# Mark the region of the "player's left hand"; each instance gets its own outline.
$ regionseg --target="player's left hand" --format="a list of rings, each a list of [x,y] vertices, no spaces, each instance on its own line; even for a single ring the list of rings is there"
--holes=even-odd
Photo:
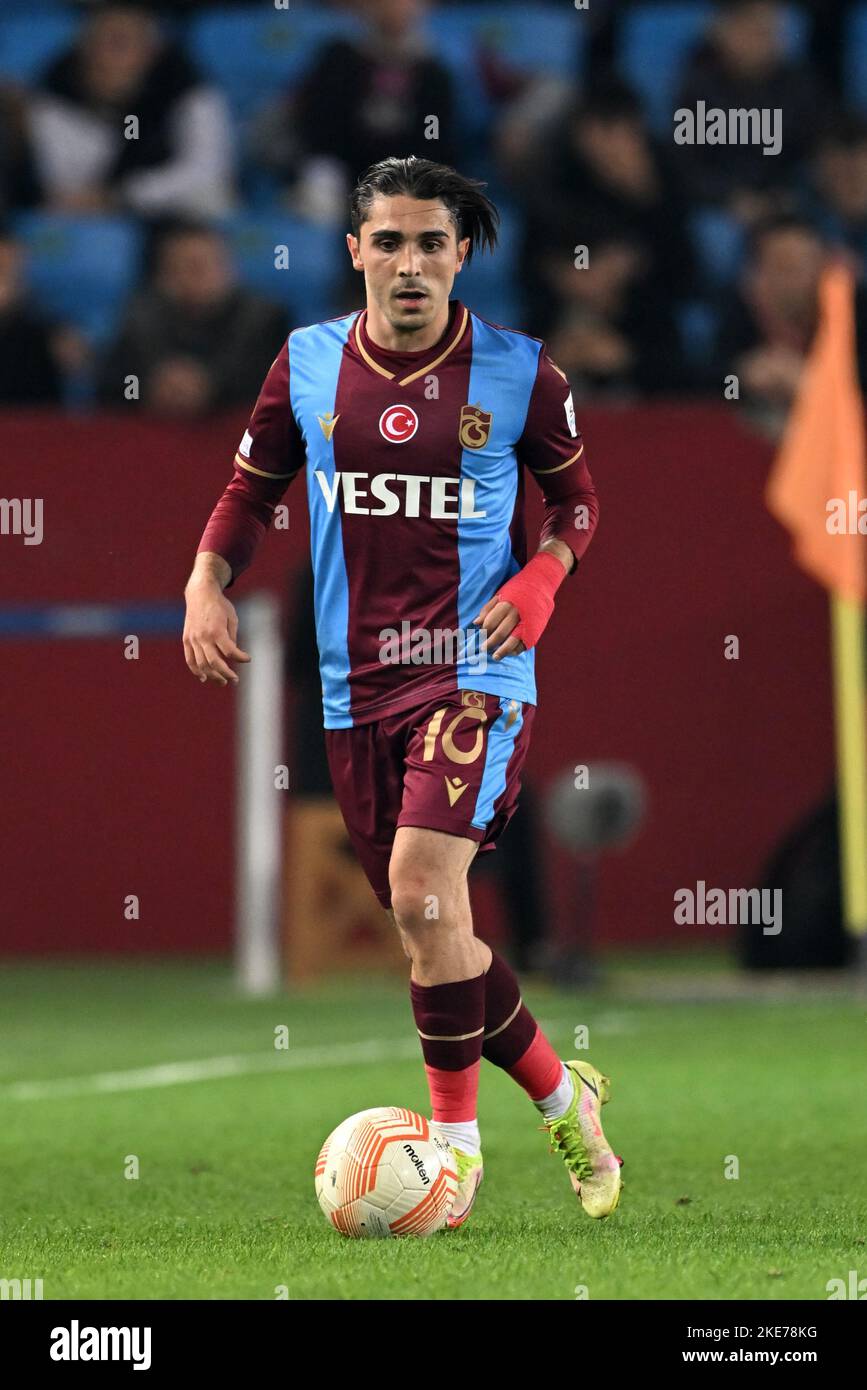
[[[481,644],[480,650],[486,652],[493,649],[493,660],[497,661],[507,655],[523,652],[526,648],[520,638],[511,635],[520,621],[520,615],[516,607],[509,602],[493,598],[485,604],[473,622],[487,634]]]

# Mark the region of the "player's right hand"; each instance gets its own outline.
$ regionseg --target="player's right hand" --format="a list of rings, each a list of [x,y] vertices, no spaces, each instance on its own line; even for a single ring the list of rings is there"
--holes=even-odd
[[[215,583],[190,584],[186,592],[186,616],[183,634],[183,641],[186,663],[190,671],[202,682],[212,682],[222,686],[238,683],[238,675],[229,662],[246,663],[252,658],[237,645],[238,616],[235,609]]]

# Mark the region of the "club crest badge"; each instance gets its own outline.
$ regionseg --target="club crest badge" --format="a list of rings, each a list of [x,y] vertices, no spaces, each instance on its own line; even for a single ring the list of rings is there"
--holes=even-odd
[[[459,422],[459,438],[463,448],[478,449],[484,447],[488,440],[493,417],[492,413],[484,411],[478,403],[474,405],[467,404],[462,407]]]

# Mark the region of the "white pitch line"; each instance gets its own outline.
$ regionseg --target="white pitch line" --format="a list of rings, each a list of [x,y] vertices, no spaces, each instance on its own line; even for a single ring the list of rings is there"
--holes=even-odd
[[[0,1100],[36,1100],[95,1094],[108,1094],[163,1087],[272,1071],[292,1071],[422,1057],[418,1040],[400,1039],[395,1041],[372,1040],[263,1054],[241,1054],[157,1065],[151,1067],[52,1080],[14,1083],[0,1087]]]
[[[260,1054],[239,1054],[182,1062],[160,1064],[145,1068],[99,1073],[87,1076],[28,1082],[15,1082],[0,1086],[0,1100],[38,1100],[98,1094],[122,1093],[274,1071],[290,1071],[320,1069],[344,1065],[422,1059],[417,1039],[405,1038],[392,1041],[379,1039]],[[559,1024],[551,1020],[541,1020],[540,1025],[545,1033],[553,1033]],[[623,1031],[617,1026],[606,1028],[600,1019],[599,1030],[605,1032]]]

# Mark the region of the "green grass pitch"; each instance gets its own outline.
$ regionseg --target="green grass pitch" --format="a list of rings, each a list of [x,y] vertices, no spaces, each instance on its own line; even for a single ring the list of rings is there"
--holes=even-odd
[[[321,1140],[343,1117],[362,1107],[395,1103],[428,1110],[425,1081],[405,988],[392,980],[345,981],[265,1001],[238,1000],[226,965],[6,966],[0,987],[3,1048],[0,1057],[0,1278],[42,1278],[45,1299],[274,1299],[282,1287],[290,1299],[573,1299],[582,1285],[591,1299],[827,1299],[827,1281],[867,1272],[865,997],[847,989],[761,991],[722,968],[698,976],[688,967],[631,958],[613,963],[602,990],[566,992],[526,981],[525,998],[564,1057],[574,1056],[574,1028],[587,1024],[592,1044],[583,1054],[613,1077],[605,1132],[625,1161],[622,1205],[609,1221],[593,1222],[578,1208],[560,1161],[549,1154],[536,1111],[509,1078],[483,1062],[479,1111],[487,1173],[472,1218],[463,1229],[420,1240],[349,1242],[329,1229],[314,1199],[312,1169]],[[187,1081],[177,1065],[202,1062],[210,1072]],[[274,1049],[275,1030],[286,1025],[288,1048]],[[738,1158],[739,1178],[725,1178],[727,1156]],[[140,1176],[127,1178],[131,1155]]]

